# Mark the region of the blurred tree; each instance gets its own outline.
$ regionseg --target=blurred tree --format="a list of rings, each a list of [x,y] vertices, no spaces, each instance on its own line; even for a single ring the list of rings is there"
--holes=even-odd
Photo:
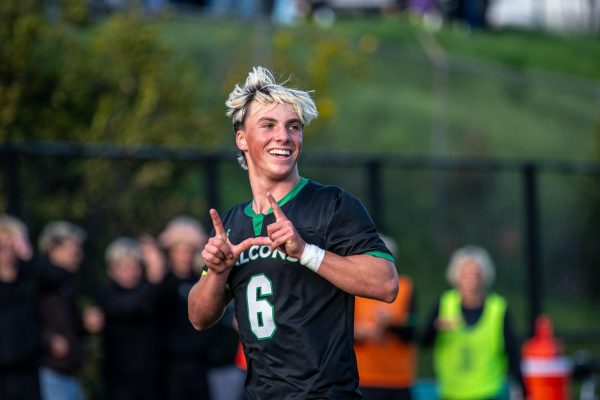
[[[3,0],[0,6],[0,141],[45,140],[139,144],[184,145],[199,148],[213,147],[219,138],[210,134],[223,117],[222,113],[201,112],[199,105],[203,94],[196,67],[176,59],[160,41],[158,29],[135,12],[116,14],[97,20],[90,18],[85,0],[65,0],[57,2],[38,0]],[[204,212],[198,166],[169,163],[112,162],[104,160],[75,160],[31,158],[24,161],[20,174],[24,193],[24,217],[36,232],[50,219],[68,219],[81,224],[90,231],[92,256],[101,264],[103,247],[116,235],[158,231],[175,214]]]
[[[29,139],[49,139],[99,141],[127,143],[193,144],[198,145],[210,144],[212,137],[200,133],[210,131],[211,117],[194,110],[201,92],[196,73],[189,65],[175,62],[169,51],[160,44],[158,30],[134,13],[114,15],[98,23],[81,26],[87,15],[83,0],[65,0],[58,11],[44,13],[39,0],[6,0],[0,7],[0,56],[3,61],[0,67],[0,140]],[[60,17],[50,19],[48,15],[58,12]]]

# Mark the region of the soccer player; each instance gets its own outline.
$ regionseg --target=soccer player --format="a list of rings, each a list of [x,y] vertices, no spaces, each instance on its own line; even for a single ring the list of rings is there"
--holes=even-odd
[[[277,82],[269,70],[255,66],[243,86],[237,85],[226,102],[233,123],[240,164],[247,169],[253,198],[232,208],[222,219],[214,208],[210,212],[215,232],[201,253],[208,268],[189,294],[189,318],[196,329],[207,329],[219,319],[225,307],[232,299],[248,366],[245,395],[249,399],[360,399],[356,361],[353,349],[354,295],[392,302],[398,292],[398,278],[392,256],[380,238],[371,219],[360,201],[337,187],[325,186],[301,177],[297,164],[301,150],[303,129],[317,114],[316,107],[308,92],[287,87]]]

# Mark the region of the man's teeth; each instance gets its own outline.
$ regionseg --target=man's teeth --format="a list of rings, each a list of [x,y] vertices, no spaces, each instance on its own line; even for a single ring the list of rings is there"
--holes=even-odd
[[[291,155],[291,151],[289,150],[283,150],[275,149],[269,151],[269,154],[274,155],[288,156]]]

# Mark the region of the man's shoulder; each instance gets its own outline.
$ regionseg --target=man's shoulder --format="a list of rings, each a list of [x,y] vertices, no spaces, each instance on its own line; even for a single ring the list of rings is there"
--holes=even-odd
[[[322,199],[338,199],[344,196],[351,196],[344,190],[338,186],[329,184],[324,184],[313,180],[309,180],[307,184],[304,188],[300,193],[305,196],[310,196],[313,200]]]

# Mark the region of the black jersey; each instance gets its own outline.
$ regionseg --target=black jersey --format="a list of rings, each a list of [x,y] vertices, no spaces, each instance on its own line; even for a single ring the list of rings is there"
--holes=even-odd
[[[248,365],[246,394],[249,399],[362,399],[358,387],[358,375],[353,344],[354,297],[338,288],[291,257],[278,250],[272,252],[268,246],[254,246],[241,254],[229,277],[228,286],[235,298],[235,311]],[[358,199],[333,186],[326,186],[302,179],[291,192],[277,203],[305,241],[342,256],[368,254],[394,260],[380,238],[370,217]],[[236,206],[225,215],[222,221],[232,243],[238,243],[249,237],[267,236],[266,227],[275,221],[272,211],[264,215],[254,213],[250,201]]]

